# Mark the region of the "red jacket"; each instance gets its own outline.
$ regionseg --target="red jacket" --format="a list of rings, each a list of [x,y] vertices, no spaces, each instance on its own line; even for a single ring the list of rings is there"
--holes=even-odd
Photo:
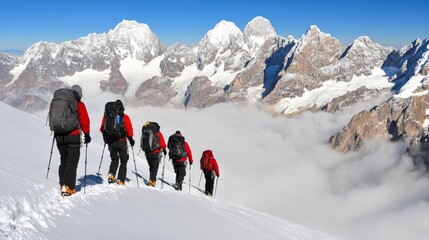
[[[124,113],[123,117],[124,121],[124,126],[126,131],[127,137],[133,137],[133,129],[131,121],[128,115]],[[105,117],[103,116],[100,128],[100,132],[103,132],[105,121]],[[125,140],[125,138],[121,138],[120,140]]]
[[[188,159],[191,164],[193,163],[193,159],[191,150],[187,142],[185,140],[184,144],[186,153],[187,153],[187,157],[184,157],[180,159],[175,160],[175,162],[184,162]]]
[[[210,163],[213,167],[216,173],[216,176],[219,177],[220,175],[218,165],[216,160],[214,157],[210,159]]]
[[[216,174],[217,177],[221,176],[220,175],[218,165],[216,159],[214,158],[211,150],[207,150],[203,152],[203,156],[201,158],[200,164],[201,163],[200,169],[204,171],[204,172],[214,170]],[[203,169],[202,162],[203,164],[203,159],[205,159],[205,156],[207,156],[209,160],[209,162],[208,166],[212,165],[210,166],[213,168],[209,169]],[[209,154],[207,155],[205,155],[206,151]]]
[[[148,154],[159,153],[165,149],[166,148],[166,144],[162,133],[160,131],[158,132],[157,133],[159,141],[159,145],[160,147],[159,149],[155,149],[155,150],[149,153],[145,153],[146,155]]]
[[[80,124],[80,128],[77,128],[70,133],[69,135],[80,135],[80,129],[86,134],[90,133],[90,121],[89,116],[84,103],[80,101],[77,101],[77,104],[78,116]]]

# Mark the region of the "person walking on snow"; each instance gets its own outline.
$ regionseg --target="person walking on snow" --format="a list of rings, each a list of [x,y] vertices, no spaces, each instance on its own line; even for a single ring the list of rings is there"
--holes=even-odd
[[[167,144],[169,151],[169,158],[173,160],[173,164],[174,170],[176,174],[176,181],[174,187],[177,190],[182,190],[182,186],[184,179],[186,175],[186,162],[188,159],[191,166],[193,162],[192,154],[191,150],[188,144],[185,140],[180,131],[176,131],[173,135],[170,136]]]
[[[84,143],[87,144],[91,142],[90,131],[90,119],[85,104],[81,101],[82,95],[82,88],[78,85],[73,85],[71,88],[74,99],[77,103],[73,103],[77,113],[77,124],[71,131],[59,133],[60,132],[55,132],[54,136],[56,141],[58,150],[60,154],[59,178],[59,182],[61,187],[61,196],[69,196],[76,193],[76,181],[77,169],[80,156],[81,139],[80,135],[82,131],[84,134]],[[51,103],[49,116],[51,128],[52,129],[55,124],[55,103],[54,105],[55,97],[55,92],[54,94],[54,98]],[[71,90],[61,89],[59,91],[64,90],[69,91]],[[66,110],[62,109],[60,111],[64,112]],[[70,109],[70,105],[66,107]]]
[[[205,185],[205,194],[209,196],[213,196],[214,183],[215,181],[215,176],[218,177],[220,176],[219,171],[218,165],[216,159],[215,159],[211,150],[207,150],[203,152],[200,162],[200,168],[203,172],[205,177],[206,182]]]
[[[116,183],[120,185],[125,185],[127,170],[127,163],[129,159],[127,138],[133,148],[135,142],[133,138],[133,129],[131,121],[128,115],[124,113],[124,106],[121,100],[117,100],[116,102],[108,102],[105,107],[105,112],[101,123],[100,130],[103,134],[103,138],[108,147],[110,153],[111,161],[109,169],[108,178],[109,183]],[[118,168],[119,165],[119,170],[116,180],[116,175]],[[119,159],[120,161],[120,167],[119,164]]]
[[[149,167],[150,176],[149,174],[149,180],[147,184],[149,186],[155,187],[156,185],[157,174],[159,166],[159,163],[161,159],[161,151],[166,155],[166,144],[163,135],[160,131],[160,127],[158,123],[147,121],[142,128],[141,148],[144,151]]]

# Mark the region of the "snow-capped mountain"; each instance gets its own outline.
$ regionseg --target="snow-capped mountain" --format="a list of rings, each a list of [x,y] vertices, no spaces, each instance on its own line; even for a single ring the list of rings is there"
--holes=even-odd
[[[215,26],[215,28],[209,31],[200,42],[199,45],[197,54],[198,60],[198,69],[202,70],[206,66],[213,63],[218,67],[223,64],[223,71],[237,71],[242,69],[248,59],[250,59],[250,53],[244,41],[243,34],[239,28],[234,23],[223,20]]]
[[[354,150],[360,147],[364,142],[377,137],[381,137],[391,140],[413,140],[420,137],[425,130],[429,125],[427,118],[429,106],[429,97],[428,93],[429,85],[429,38],[423,41],[418,40],[407,46],[399,50],[392,52],[390,62],[393,66],[397,68],[395,75],[391,78],[394,84],[395,95],[387,101],[372,109],[363,111],[354,116],[346,127],[340,132],[330,137],[330,142],[333,147],[339,150],[344,151]]]
[[[199,107],[208,106],[221,102],[236,101],[261,102],[273,107],[275,112],[291,114],[309,109],[321,109],[332,100],[341,96],[341,94],[334,95],[322,102],[311,103],[294,107],[288,106],[291,99],[302,98],[304,93],[322,88],[323,83],[329,80],[339,83],[351,81],[354,75],[371,75],[374,68],[380,67],[391,50],[373,43],[366,37],[358,38],[349,48],[344,48],[338,40],[323,32],[316,26],[311,26],[307,32],[297,40],[292,37],[284,38],[278,35],[268,20],[262,17],[256,17],[245,26],[244,33],[232,22],[222,21],[209,31],[196,46],[185,46],[177,43],[165,50],[157,37],[146,24],[124,20],[107,33],[95,34],[59,44],[43,42],[37,43],[30,47],[22,57],[8,63],[9,67],[3,70],[2,81],[5,85],[0,94],[2,100],[14,106],[29,110],[36,110],[46,106],[54,90],[62,86],[82,84],[88,94],[97,94],[103,91],[108,91],[125,95],[132,103],[139,104],[189,106]],[[157,78],[170,83],[162,87],[166,92],[160,101],[156,84],[144,81]],[[346,91],[356,91],[362,84]],[[207,81],[201,82],[203,75]]]
[[[1,53],[0,58],[0,99],[13,106],[30,111],[46,108],[54,90],[60,87],[81,84],[86,95],[95,95],[106,91],[124,95],[127,101],[135,105],[171,105],[177,107],[207,107],[218,103],[242,101],[252,103],[260,103],[276,114],[294,115],[307,111],[336,111],[360,101],[388,93],[392,90],[399,95],[407,97],[417,81],[423,81],[429,72],[427,44],[428,40],[417,40],[398,50],[375,43],[367,36],[360,37],[346,47],[337,39],[313,25],[298,39],[278,36],[270,21],[262,17],[256,17],[247,24],[242,32],[234,23],[223,20],[210,29],[197,45],[187,46],[176,43],[166,49],[147,24],[124,20],[107,33],[95,34],[58,44],[45,42],[33,44],[21,58]]]
[[[59,44],[43,42],[36,43],[27,50],[20,60],[10,72],[13,77],[6,85],[1,94],[3,100],[15,106],[25,109],[29,108],[38,109],[45,107],[50,97],[50,92],[63,85],[73,84],[73,80],[67,84],[67,80],[85,72],[94,72],[95,79],[88,79],[84,81],[94,81],[89,85],[96,85],[103,90],[124,94],[128,87],[128,83],[120,71],[121,60],[131,58],[145,62],[149,62],[164,52],[163,47],[157,37],[146,24],[141,24],[134,21],[128,21],[124,20],[106,34],[91,34],[76,40],[69,41]],[[27,99],[34,99],[33,103],[29,103]],[[33,105],[38,102],[40,107]]]
[[[257,53],[261,46],[265,43],[267,39],[277,36],[277,34],[274,28],[268,20],[262,17],[256,17],[246,25],[244,29],[243,36],[244,40],[246,43],[252,56],[253,56]]]

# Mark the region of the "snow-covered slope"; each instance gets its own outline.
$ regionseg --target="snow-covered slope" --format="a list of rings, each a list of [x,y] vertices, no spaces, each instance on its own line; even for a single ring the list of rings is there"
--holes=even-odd
[[[0,102],[0,124],[7,139],[3,144],[0,162],[0,203],[0,239],[217,239],[273,239],[327,240],[335,238],[264,213],[252,210],[241,205],[226,201],[219,195],[216,199],[205,197],[197,187],[197,181],[193,180],[190,195],[186,184],[183,192],[174,191],[170,185],[175,177],[167,165],[166,182],[163,189],[146,187],[143,183],[148,174],[146,161],[136,155],[137,169],[141,188],[137,188],[132,156],[128,164],[128,181],[126,187],[106,184],[105,176],[96,174],[103,146],[95,130],[97,123],[93,123],[93,139],[87,151],[87,185],[84,180],[85,158],[85,148],[82,148],[78,174],[78,194],[62,200],[59,196],[59,188],[56,170],[58,165],[58,153],[54,145],[53,154],[49,178],[46,180],[46,174],[52,138],[47,127],[42,120]],[[101,173],[106,171],[109,160],[108,153],[105,154]],[[87,193],[82,192],[85,184]]]

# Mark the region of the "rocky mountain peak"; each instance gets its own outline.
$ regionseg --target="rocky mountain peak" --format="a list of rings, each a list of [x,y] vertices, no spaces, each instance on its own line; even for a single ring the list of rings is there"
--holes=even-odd
[[[135,21],[123,20],[112,30],[107,33],[108,37],[115,47],[116,52],[120,57],[121,59],[131,57],[148,62],[154,58],[154,57],[158,56],[164,52],[164,48],[155,33],[154,34],[148,25],[143,23],[139,23]]]
[[[24,61],[35,58],[36,59],[46,55],[47,54],[56,52],[58,49],[58,45],[54,43],[50,43],[45,41],[41,41],[41,42],[36,43],[31,46],[25,52],[23,56]]]
[[[244,39],[252,53],[255,54],[268,38],[275,36],[277,36],[277,34],[274,28],[268,20],[260,16],[256,17],[245,26],[243,35]]]
[[[311,25],[304,35],[305,36],[315,35],[320,34],[322,33],[320,29],[319,29],[317,25]]]
[[[328,34],[321,32],[319,28],[315,25],[312,25],[298,40],[295,47],[291,52],[294,58],[287,70],[289,72],[294,72],[298,71],[307,75],[320,71],[320,68],[330,65],[339,60],[339,59],[344,49],[340,41]]]
[[[358,38],[348,47],[343,55],[349,60],[353,60],[355,65],[358,64],[363,65],[359,67],[361,68],[366,66],[370,66],[370,68],[366,69],[367,75],[369,75],[372,68],[376,66],[381,65],[385,60],[387,56],[393,49],[388,47],[384,47],[378,44],[373,42],[368,36],[363,36]],[[354,72],[357,74],[364,73],[362,72]]]
[[[231,22],[223,20],[222,21],[217,24],[216,24],[214,28],[208,31],[208,32],[202,40],[201,42],[203,43],[208,42],[212,44],[213,45],[217,46],[226,44],[231,38],[240,38],[242,37],[242,33],[240,29],[232,22]]]
[[[298,41],[305,43],[312,41],[318,41],[320,42],[324,40],[322,39],[336,39],[330,36],[332,35],[323,32],[315,25],[311,25],[309,29],[304,33]]]
[[[243,68],[244,64],[251,58],[246,44],[244,43],[243,34],[240,30],[234,23],[223,20],[214,27],[214,28],[209,31],[199,43],[197,55],[198,57],[198,68],[201,70],[207,65],[214,62],[217,67],[225,63],[223,71],[230,71],[228,70],[236,71]]]
[[[152,32],[147,24],[141,23],[139,23],[133,20],[123,20],[113,29],[109,31],[109,35],[120,34],[127,34],[127,36],[130,32],[131,31],[138,31],[149,34],[152,34]]]

